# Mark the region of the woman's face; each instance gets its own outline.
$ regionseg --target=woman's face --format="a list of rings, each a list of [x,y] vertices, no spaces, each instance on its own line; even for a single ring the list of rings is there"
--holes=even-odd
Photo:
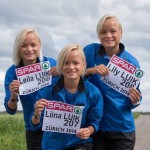
[[[39,57],[41,45],[37,36],[33,33],[28,33],[26,36],[22,46],[20,50],[20,57],[22,58],[24,65],[29,65],[31,64],[36,63],[36,62],[37,57]]]
[[[122,34],[122,32],[120,28],[119,29],[119,25],[118,23],[115,19],[111,18],[107,19],[106,19],[100,32],[100,41],[102,45],[103,45],[105,49],[111,49],[118,48],[119,46],[120,41]]]
[[[66,59],[66,61],[64,65],[63,64],[62,72],[64,76],[65,81],[66,80],[75,81],[75,80],[79,81],[80,77],[83,72],[85,66],[85,62],[82,57],[79,51],[80,50],[73,50],[73,52],[72,50]]]

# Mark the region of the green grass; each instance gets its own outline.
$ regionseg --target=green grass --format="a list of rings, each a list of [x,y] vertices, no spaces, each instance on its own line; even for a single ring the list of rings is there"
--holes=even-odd
[[[11,115],[4,113],[0,113],[0,150],[26,150],[25,136],[25,132],[23,116],[22,113],[18,113],[15,115]],[[134,117],[135,119],[139,117],[140,113],[138,112],[133,112]]]
[[[140,116],[140,112],[133,112],[134,119],[138,118]]]
[[[25,136],[25,132],[23,116],[22,113],[18,113],[15,115],[11,115],[3,113],[1,114],[0,115],[0,150],[26,150]]]

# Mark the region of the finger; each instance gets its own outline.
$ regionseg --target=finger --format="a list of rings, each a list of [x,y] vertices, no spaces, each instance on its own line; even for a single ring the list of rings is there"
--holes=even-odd
[[[15,89],[15,88],[19,89],[20,83],[12,83],[9,85],[9,89]]]
[[[138,95],[136,96],[141,97],[141,93],[135,88],[134,87],[130,89],[131,93],[134,93],[134,95]]]
[[[45,106],[46,104],[47,106],[47,101],[44,99],[42,99],[36,102],[36,107],[38,108],[42,108],[42,110]]]
[[[99,70],[98,70],[101,75],[105,75],[104,76],[108,74],[107,71],[107,69],[105,68],[100,67]]]
[[[136,100],[136,102],[140,100],[141,96],[141,93],[135,88],[131,88],[130,91],[130,95],[135,102]]]
[[[10,84],[11,85],[19,85],[20,83],[21,82],[17,80],[13,80]]]
[[[54,67],[52,67],[49,72],[51,73],[49,74],[55,75],[57,71],[56,66]]]
[[[81,130],[80,131],[78,135],[80,138],[85,139],[89,137],[90,136],[90,132],[88,128],[85,128]]]
[[[140,97],[132,93],[130,93],[129,97],[132,103],[136,103],[140,101]]]

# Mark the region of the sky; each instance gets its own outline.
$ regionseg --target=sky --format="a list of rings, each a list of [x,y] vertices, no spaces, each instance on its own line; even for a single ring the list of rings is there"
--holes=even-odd
[[[94,42],[99,43],[96,32],[96,27],[99,20],[103,15],[110,14],[116,15],[119,19],[122,24],[123,28],[123,33],[121,41],[125,46],[127,51],[136,57],[140,64],[141,68],[144,72],[144,75],[141,81],[140,87],[142,94],[143,99],[141,105],[133,111],[150,111],[150,91],[149,93],[150,85],[150,70],[148,69],[150,64],[150,52],[149,48],[150,38],[150,0],[124,0],[126,1],[118,0],[52,0],[0,0],[0,110],[4,110],[3,102],[4,92],[3,85],[5,73],[6,71],[12,63],[12,53],[14,41],[16,36],[20,30],[26,27],[35,27],[38,31],[43,43],[43,54],[57,59],[58,54],[61,49],[66,45],[70,43],[79,43],[83,47],[89,44]],[[20,103],[19,105],[19,109],[22,109]]]

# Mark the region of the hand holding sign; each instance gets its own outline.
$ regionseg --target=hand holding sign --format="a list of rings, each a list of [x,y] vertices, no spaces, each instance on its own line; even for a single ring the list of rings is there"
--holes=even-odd
[[[30,65],[23,67],[17,68],[16,70],[17,78],[20,82],[21,86],[19,88],[19,95],[26,95],[37,91],[47,86],[51,85],[52,76],[50,73],[49,75],[50,65],[49,61],[45,61],[45,62],[38,63]],[[52,71],[52,73],[56,73],[56,69],[55,67]]]
[[[19,92],[19,90],[20,82],[17,80],[13,80],[9,86],[10,91],[11,93],[11,97],[12,99],[16,99]]]
[[[109,75],[109,70],[105,65],[101,64],[101,65],[96,66],[92,68],[88,68],[86,71],[86,75],[93,74],[99,74],[103,76]]]
[[[57,76],[58,74],[56,65],[55,67],[51,67],[50,71],[49,69],[49,74],[53,76]]]
[[[44,109],[44,108],[47,104],[47,100],[43,99],[41,99],[37,101],[35,105],[35,112],[36,116],[40,116],[42,112]]]
[[[83,106],[76,106],[61,102],[51,101],[47,101],[48,103],[45,108],[44,118],[43,123],[42,130],[47,131],[63,133],[74,134],[80,129],[81,121],[82,116]]]
[[[113,55],[110,61],[107,66],[109,70],[109,76],[103,77],[102,75],[101,80],[109,86],[111,87],[120,93],[128,97],[129,97],[129,92],[130,88],[134,87],[136,88],[138,86],[143,75],[143,71],[138,68],[137,67],[122,59],[115,55]],[[139,97],[140,96],[135,96],[135,91],[133,90],[130,94],[131,101],[133,101],[133,104]],[[136,92],[138,95],[140,94],[136,91]]]
[[[132,103],[134,104],[140,101],[141,95],[139,91],[135,88],[134,87],[130,89],[129,92],[129,97]]]

